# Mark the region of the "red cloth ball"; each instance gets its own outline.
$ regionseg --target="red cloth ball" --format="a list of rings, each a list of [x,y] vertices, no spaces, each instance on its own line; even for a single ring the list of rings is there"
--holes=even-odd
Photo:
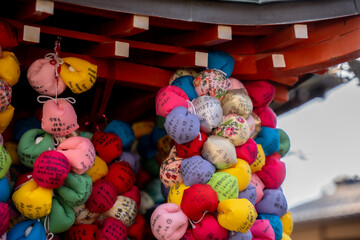
[[[284,180],[286,175],[286,170],[285,163],[280,160],[281,157],[277,152],[266,157],[266,161],[264,166],[263,167],[260,171],[256,172],[256,174],[262,181],[267,189],[277,189],[280,187]]]
[[[135,180],[135,176],[129,163],[122,161],[121,162],[117,162],[113,163],[109,166],[109,171],[107,175],[105,176],[105,180],[110,182],[116,187],[118,194],[122,194],[130,190],[134,184]]]
[[[275,113],[270,107],[266,106],[262,107],[256,108],[252,111],[255,112],[257,114],[261,121],[261,126],[272,128],[276,128],[277,124],[277,117]]]
[[[112,183],[105,180],[97,180],[93,185],[92,191],[90,196],[85,204],[89,211],[95,213],[101,213],[106,211],[110,209],[114,204],[117,198],[117,189]]]
[[[269,105],[273,99],[275,94],[275,88],[272,84],[267,81],[251,81],[244,84],[250,98],[251,98],[253,105],[254,108],[265,106]]]
[[[46,151],[39,155],[39,156],[34,163],[34,167],[32,175],[33,175],[33,178],[38,185],[45,188],[53,189],[61,187],[70,171],[70,164],[68,160],[65,155],[55,150],[49,150],[51,151]]]
[[[80,224],[76,225],[73,225],[66,233],[66,239],[69,240],[95,240],[95,235],[98,228],[96,225],[86,224]]]
[[[202,220],[199,223],[195,224],[195,228],[192,229],[192,234],[195,239],[216,239],[214,238],[221,240],[227,240],[228,238],[228,230],[224,228],[218,223],[217,219],[210,214],[206,214]]]
[[[113,160],[121,155],[123,150],[121,139],[115,134],[111,133],[99,132],[95,132],[91,140],[99,157],[107,163],[109,163]]]
[[[146,222],[142,215],[138,214],[133,225],[129,227],[127,232],[129,237],[133,240],[140,240],[144,239],[145,229],[147,227],[149,227]]]
[[[208,137],[207,135],[201,132],[200,131],[201,136],[201,140],[199,139],[200,137],[197,137],[193,140],[189,142],[183,144],[179,144],[175,142],[175,145],[177,153],[177,157],[182,158],[189,158],[196,155],[201,155],[201,152],[203,145],[207,139]]]
[[[0,225],[0,236],[1,236],[8,230],[9,224],[9,214],[8,205],[9,204],[0,202],[0,220],[1,218]]]
[[[107,218],[103,221],[102,228],[97,230],[96,235],[96,239],[99,240],[127,240],[127,228],[120,220],[110,217],[108,218]]]
[[[181,208],[188,218],[192,220],[197,221],[202,218],[205,211],[211,212],[215,212],[217,208],[218,204],[218,197],[216,192],[212,189],[210,185],[206,184],[194,184],[189,188],[184,191],[183,196],[181,203]]]
[[[18,176],[15,182],[14,189],[15,190],[16,190],[22,186],[24,184],[29,181],[33,179],[32,174],[32,172],[26,172],[28,173],[24,173]]]
[[[251,138],[249,138],[247,142],[241,145],[235,147],[236,151],[237,158],[244,160],[250,165],[256,160],[258,152],[258,150],[256,142]]]
[[[9,23],[3,20],[0,20],[0,45],[1,45],[3,49],[10,49],[17,46],[17,38],[16,29],[12,27]]]
[[[196,240],[192,234],[191,230],[189,229],[185,232],[184,236],[179,240]]]
[[[139,209],[141,200],[141,195],[139,190],[134,184],[133,187],[128,191],[123,194],[122,195],[126,197],[130,198],[136,202],[137,208],[138,209]]]

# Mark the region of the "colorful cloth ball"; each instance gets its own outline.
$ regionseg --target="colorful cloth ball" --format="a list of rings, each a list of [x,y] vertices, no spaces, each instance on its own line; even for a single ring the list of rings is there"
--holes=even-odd
[[[102,224],[102,225],[101,229],[98,229],[96,233],[96,239],[100,239],[117,240],[126,240],[127,238],[127,228],[121,221],[117,219],[112,217],[107,217],[109,218],[106,218]]]
[[[254,112],[257,114],[261,121],[261,126],[266,127],[272,128],[276,128],[277,122],[277,117],[275,113],[270,107],[266,106],[262,107],[259,107],[254,109]]]
[[[6,51],[2,51],[2,56],[0,59],[0,79],[1,79],[6,82],[11,86],[13,86],[18,82],[20,75],[20,67],[19,62],[17,58],[14,53]]]
[[[6,130],[10,123],[13,117],[15,109],[10,103],[9,106],[4,111],[0,112],[0,133],[2,133]]]
[[[157,144],[157,145],[158,153],[157,151],[156,159],[159,165],[167,158],[174,142],[170,137],[169,135],[166,135],[160,139]],[[185,145],[186,145],[194,141],[199,138],[195,138],[194,140],[188,143],[184,144]]]
[[[180,106],[175,108],[166,116],[166,120],[164,125],[167,133],[175,142],[179,144],[183,144],[191,141],[199,136],[200,130],[200,123],[198,117],[194,114],[190,113],[185,107]]]
[[[9,154],[7,150],[2,146],[0,146],[0,178],[6,177],[5,176],[11,165],[11,161],[12,162]]]
[[[18,223],[8,232],[7,237],[8,240],[16,240],[20,239],[29,240],[47,240],[47,235],[43,225],[40,221],[39,219],[35,220],[28,220],[22,221]]]
[[[112,133],[99,132],[95,132],[91,140],[99,157],[107,163],[109,163],[113,160],[121,156],[123,149],[121,140],[116,134]]]
[[[192,234],[192,230],[190,229],[188,229],[188,231],[187,229],[185,233],[180,240],[196,240]]]
[[[112,208],[102,214],[103,216],[108,217],[112,217],[117,219],[121,221],[125,226],[129,227],[134,223],[137,213],[136,202],[133,200],[127,197],[122,196],[118,196],[117,199]]]
[[[173,81],[172,80],[171,85],[176,86],[180,88],[185,92],[189,99],[191,101],[196,98],[198,97],[193,85],[193,83],[194,77],[192,76],[186,75],[188,76],[183,76],[179,77]]]
[[[258,217],[258,219],[262,219],[263,220],[268,219],[274,231],[275,235],[275,240],[281,240],[283,231],[282,226],[281,220],[280,220],[279,216],[275,215],[267,214],[259,214]]]
[[[237,158],[240,159],[245,160],[249,165],[253,164],[257,157],[258,153],[258,148],[256,142],[251,138],[249,138],[247,142],[239,146],[235,147],[236,151]]]
[[[230,77],[232,73],[234,67],[235,61],[233,57],[229,54],[227,52],[221,51],[211,51],[209,52],[208,53],[208,68],[211,69],[217,69],[223,71],[227,77]]]
[[[141,196],[140,191],[136,185],[132,185],[134,186],[128,191],[122,194],[122,196],[130,198],[136,202],[137,209],[139,209],[141,200]]]
[[[140,156],[132,152],[129,152],[123,151],[121,155],[118,159],[122,160],[129,163],[132,169],[135,174],[135,175],[139,172],[140,166]]]
[[[131,125],[123,121],[117,120],[113,120],[108,124],[104,130],[104,132],[113,133],[117,135],[121,140],[122,145],[124,149],[129,149],[132,147],[131,146],[135,140],[135,135]]]
[[[215,173],[216,170],[215,166],[208,161],[203,159],[201,156],[195,156],[185,159],[181,162],[181,175],[186,186],[191,186],[195,184],[205,184],[210,180],[211,176]]]
[[[89,90],[95,83],[97,76],[97,66],[85,60],[79,58],[73,57],[66,57],[62,58],[64,62],[61,67],[60,75],[63,81],[70,89],[74,93],[78,94]]]
[[[130,190],[134,184],[135,180],[135,175],[132,170],[130,164],[126,162],[115,162],[110,165],[108,174],[105,176],[105,180],[110,182],[111,183],[116,187],[118,194],[122,194]]]
[[[197,137],[191,141],[187,143],[181,144],[179,144],[175,142],[176,152],[177,150],[177,156],[180,158],[188,158],[192,157],[196,155],[201,155],[201,152],[202,148],[208,137],[207,135],[201,132],[200,133],[201,137]]]
[[[273,229],[269,221],[270,220],[265,219],[263,220],[256,220],[250,230],[254,238],[261,239],[275,239],[275,234]]]
[[[244,190],[239,192],[238,196],[239,200],[240,198],[244,198],[248,200],[255,206],[256,201],[257,197],[257,192],[255,187],[250,183],[248,187]]]
[[[18,153],[21,163],[27,167],[32,168],[35,161],[41,153],[50,149],[54,149],[54,145],[53,136],[47,133],[41,129],[32,129],[25,132],[22,136],[18,145]]]
[[[140,240],[144,239],[146,234],[149,227],[148,224],[142,215],[138,214],[137,215],[134,224],[127,229],[127,234],[130,239],[139,240]]]
[[[217,193],[218,198],[220,202],[227,199],[237,199],[239,190],[238,183],[236,177],[224,172],[218,172],[213,174],[210,180],[207,184],[209,184],[213,190]]]
[[[90,224],[94,223],[96,219],[100,216],[100,213],[96,213],[90,212],[90,210],[86,208],[85,204],[83,204],[79,206],[72,208],[74,209],[75,217],[75,224]]]
[[[184,191],[181,203],[181,208],[188,218],[195,221],[199,221],[203,216],[204,212],[208,212],[212,213],[216,211],[218,204],[218,197],[216,192],[209,185],[205,184],[195,184],[190,187],[184,190]]]
[[[255,160],[250,166],[252,173],[254,173],[260,171],[265,164],[266,160],[265,154],[263,149],[261,145],[259,144],[257,144],[257,152],[258,152]]]
[[[98,228],[98,226],[97,225],[85,224],[75,224],[77,225],[73,225],[66,233],[66,239],[71,240],[95,240],[95,235]]]
[[[12,194],[12,199],[18,211],[23,215],[28,218],[33,219],[37,219],[45,216],[49,214],[51,210],[52,202],[52,198],[53,190],[51,189],[43,188],[37,185],[37,184],[34,180],[30,180],[24,184],[17,190]]]
[[[253,205],[246,199],[228,199],[226,200],[220,201],[217,210],[218,213],[217,218],[218,221],[221,226],[231,231],[246,233],[248,232],[255,221],[257,217],[256,211]]]
[[[280,140],[280,144],[278,152],[282,158],[283,157],[287,154],[286,153],[290,150],[290,139],[286,132],[285,131],[281,129],[277,129],[279,132]]]
[[[238,163],[233,166],[233,167],[221,170],[218,170],[218,172],[224,172],[229,174],[233,176],[237,179],[238,187],[239,188],[238,191],[242,191],[246,189],[248,186],[250,182],[251,178],[251,172],[250,167],[246,161],[239,159],[238,158]]]
[[[254,203],[257,203],[262,199],[264,194],[263,191],[265,187],[264,183],[261,180],[256,174],[252,174],[251,182],[250,182],[256,189],[256,202]]]
[[[136,122],[131,125],[132,128],[134,133],[135,139],[138,139],[143,136],[146,135],[150,134],[153,129],[155,125],[156,124],[152,121],[138,121],[140,122]],[[163,127],[162,128],[163,130]]]
[[[12,89],[10,85],[4,81],[0,80],[0,112],[6,110],[11,102],[12,98]]]
[[[226,76],[221,70],[211,69],[206,69],[198,74],[198,76],[194,79],[193,84],[195,88],[195,90],[198,96],[208,95],[216,98],[220,100],[221,101],[224,96],[225,95],[227,90],[230,86],[230,82]]]
[[[46,151],[41,154],[34,163],[33,178],[39,186],[52,189],[62,186],[67,176],[70,171],[70,165],[65,155],[60,152],[53,150],[49,150],[51,151]]]
[[[55,197],[53,197],[51,211],[49,215],[49,231],[53,233],[61,233],[66,231],[74,224],[75,220],[75,214],[73,209],[64,202],[60,200]]]
[[[193,102],[193,103],[195,110],[197,116],[198,116],[200,123],[200,130],[205,133],[208,134],[212,132],[214,128],[218,127],[222,122],[223,120],[223,109],[222,109],[220,101],[216,98],[206,95],[196,98]]]
[[[57,148],[57,151],[65,155],[69,162],[71,167],[71,171],[80,175],[84,173],[90,169],[93,165],[95,160],[95,150],[94,146],[91,141],[87,138],[82,137],[78,136],[68,138],[59,144]]]
[[[253,106],[250,98],[247,93],[245,89],[235,89],[233,90],[228,90],[221,102],[221,107],[222,105],[224,115],[235,114],[240,116],[246,119],[248,118],[253,110]]]
[[[280,156],[277,152],[273,154],[266,157],[266,159],[265,166],[259,171],[255,173],[260,177],[260,178],[265,185],[266,188],[274,189],[278,189],[282,184],[285,178],[286,174],[286,170],[285,163],[280,160]]]
[[[86,207],[92,212],[96,213],[100,213],[104,212],[108,210],[112,207],[116,200],[117,194],[117,190],[115,186],[111,183],[105,180],[97,180],[93,185],[92,191],[89,198],[88,199],[85,204]]]
[[[253,238],[253,237],[250,230],[246,233],[244,233],[233,231],[229,231],[228,240],[252,240]]]
[[[0,179],[0,190],[1,188],[0,195],[0,202],[5,202],[9,199],[11,191],[10,185],[9,181],[7,177],[4,177]]]
[[[282,216],[280,220],[281,220],[283,228],[283,232],[290,236],[292,234],[293,228],[293,221],[292,214],[289,212],[288,212],[283,216]]]
[[[93,166],[87,171],[86,172],[92,179],[93,182],[95,182],[100,179],[106,176],[108,172],[108,167],[105,161],[103,161],[100,157],[96,156],[95,157],[95,158]]]
[[[79,128],[77,121],[77,116],[75,111],[73,107],[67,100],[63,99],[59,99],[55,100],[48,100],[44,103],[43,108],[41,126],[43,130],[49,133],[54,136],[58,137],[62,137],[68,135]]]
[[[145,189],[145,191],[149,193],[149,194],[152,198],[154,200],[155,204],[163,203],[166,199],[163,196],[161,190],[161,180],[158,178],[151,180],[150,182],[146,184]]]
[[[12,163],[12,165],[20,165],[20,159],[18,153],[17,154],[18,143],[14,141],[6,141],[4,144],[5,149],[7,150],[10,156]]]
[[[155,206],[155,202],[154,201],[148,193],[144,191],[140,191],[141,196],[141,200],[140,204],[139,213],[143,215],[147,213],[147,211],[151,209]]]
[[[211,135],[213,136],[209,136],[207,140],[204,144],[202,150],[201,156],[206,160],[213,164],[218,169],[225,169],[230,167],[236,164],[237,162],[235,146],[226,138],[219,136]]]
[[[156,105],[156,115],[158,115],[165,118],[173,109],[177,107],[182,106],[186,108],[188,107],[188,103],[187,100],[190,100],[189,99],[185,92],[180,88],[176,86],[170,86],[172,85],[161,88],[156,95],[155,103]]]
[[[27,74],[27,78],[31,87],[41,95],[51,96],[55,96],[59,95],[65,91],[66,87],[65,83],[62,81],[61,76],[55,77],[55,72],[57,71],[56,67],[56,63],[52,60],[48,59],[38,59],[32,63],[28,69]]]
[[[55,189],[55,193],[58,198],[58,199],[62,200],[71,207],[74,207],[79,206],[85,203],[89,197],[92,191],[92,180],[89,175],[85,173],[81,175],[70,172],[65,180],[64,185],[57,189]]]
[[[154,236],[158,239],[177,240],[181,238],[185,233],[187,229],[188,225],[188,219],[179,206],[175,204],[171,203],[165,203],[157,207],[151,216],[150,223],[152,232]]]
[[[189,188],[188,186],[187,186],[183,183],[178,183],[180,184],[175,184],[170,187],[169,193],[167,198],[167,202],[169,203],[173,203],[179,206],[181,206],[181,204],[183,196],[185,190]]]
[[[7,231],[9,227],[9,221],[10,217],[9,212],[9,208],[7,203],[0,202],[0,220],[1,218],[0,227],[0,236],[7,232]]]
[[[228,139],[236,146],[238,146],[244,144],[249,139],[250,135],[250,131],[249,126],[246,120],[240,116],[239,116],[235,114],[229,114],[224,117],[223,123],[218,126],[218,128],[213,131],[213,134],[216,135],[224,137]]]
[[[176,79],[183,76],[190,76],[194,77],[198,74],[197,73],[194,69],[188,68],[184,68],[176,70],[172,76],[171,76],[169,80],[169,84],[170,84]]]
[[[265,106],[269,105],[273,99],[275,94],[275,88],[272,84],[267,81],[250,81],[246,83],[245,82],[245,87],[253,103],[254,108]]]
[[[260,214],[264,213],[267,214],[271,214],[279,216],[280,218],[286,214],[288,209],[287,201],[284,194],[283,194],[282,190],[278,189],[266,189],[263,191],[264,195],[261,201],[258,203],[256,205],[257,212]]]
[[[228,90],[239,89],[244,89],[246,91],[245,87],[242,82],[235,78],[231,77],[229,79],[231,83],[231,87],[227,90],[230,91]]]
[[[192,236],[196,239],[211,239],[211,237],[218,239],[224,240],[228,239],[228,230],[221,226],[218,222],[215,217],[210,214],[206,214],[203,218],[202,220],[197,223],[195,223],[193,229],[191,230],[192,234]]]
[[[250,116],[247,120],[247,123],[248,121],[250,127],[251,135],[250,137],[253,139],[255,139],[258,135],[261,130],[261,122],[260,118],[255,114],[257,113],[252,112]]]
[[[183,183],[183,179],[181,173],[181,164],[183,159],[176,156],[176,152],[175,148],[173,148],[169,155],[169,157],[161,164],[160,169],[160,179],[161,181],[166,187],[170,187],[175,184],[179,183]]]

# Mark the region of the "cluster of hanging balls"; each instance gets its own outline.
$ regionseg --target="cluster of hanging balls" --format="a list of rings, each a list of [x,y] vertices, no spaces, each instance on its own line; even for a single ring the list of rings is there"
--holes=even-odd
[[[290,144],[287,134],[282,130],[276,128],[277,117],[269,105],[274,98],[275,87],[267,81],[250,81],[243,84],[239,80],[230,77],[234,66],[234,59],[225,52],[216,51],[209,53],[209,68],[199,73],[189,70],[176,71],[169,85],[159,90],[156,97],[156,113],[159,119],[163,119],[165,130],[174,143],[169,155],[160,165],[160,177],[167,202],[158,206],[152,214],[150,222],[153,235],[158,239],[174,240],[179,239],[231,239],[235,240],[260,239],[289,240],[292,229],[292,219],[281,186],[285,178],[285,163],[280,160],[289,150]]]

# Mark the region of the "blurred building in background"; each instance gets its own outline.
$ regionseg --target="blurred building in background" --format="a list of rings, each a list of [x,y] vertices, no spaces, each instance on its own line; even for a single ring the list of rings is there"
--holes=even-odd
[[[347,178],[337,179],[335,182],[335,190],[331,193],[324,194],[322,197],[316,200],[308,202],[290,209],[294,220],[294,230],[292,236],[292,240],[360,240],[360,179],[356,177],[354,178]]]

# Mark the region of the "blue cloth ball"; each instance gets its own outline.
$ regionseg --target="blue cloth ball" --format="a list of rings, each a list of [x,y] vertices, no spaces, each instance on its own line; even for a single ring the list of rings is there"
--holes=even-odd
[[[11,191],[9,182],[7,178],[8,177],[2,177],[4,178],[0,179],[0,202],[5,202],[9,199]]]
[[[113,133],[117,135],[121,140],[123,147],[123,149],[128,150],[130,150],[131,146],[133,143],[135,139],[134,131],[133,131],[132,127],[128,123],[118,120],[113,120],[108,124],[104,130],[104,132]]]
[[[233,57],[229,54],[223,51],[212,51],[208,53],[208,68],[211,69],[217,69],[223,71],[226,75],[226,76],[228,79],[231,75],[232,74],[235,62]]]
[[[174,80],[171,84],[180,88],[185,92],[189,99],[191,101],[196,98],[198,97],[194,87],[193,85],[194,77],[192,76],[190,76],[186,75],[188,76],[183,76],[178,78]]]
[[[17,224],[8,232],[7,237],[8,240],[17,240],[21,239],[28,240],[46,240],[47,236],[44,228],[42,223],[38,220],[27,220],[20,222]],[[25,235],[25,231],[30,227],[32,227],[30,233],[26,238]]]
[[[41,123],[36,117],[32,116],[32,117],[25,118],[17,120],[14,124],[13,132],[13,136],[16,141],[19,142],[21,138],[24,133],[31,129],[41,129]]]
[[[255,140],[256,143],[261,145],[264,151],[265,155],[266,156],[270,155],[278,151],[280,146],[280,136],[278,130],[273,128],[266,127],[262,127],[261,130]]]
[[[281,240],[282,238],[283,229],[282,227],[282,223],[279,216],[270,214],[259,214],[258,217],[258,219],[263,219],[261,220],[268,219],[275,233],[275,239],[277,240]]]

